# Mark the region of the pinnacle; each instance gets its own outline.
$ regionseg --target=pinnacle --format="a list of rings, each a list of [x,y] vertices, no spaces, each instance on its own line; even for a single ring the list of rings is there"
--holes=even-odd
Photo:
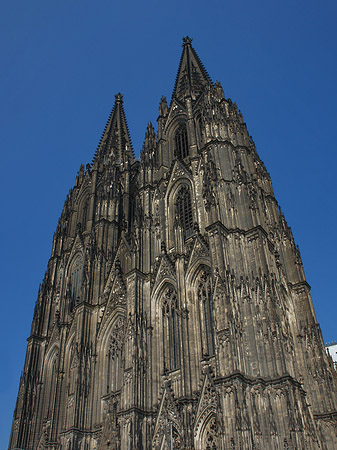
[[[149,121],[147,127],[147,132],[151,131],[151,133],[154,129],[154,128],[151,121]]]
[[[152,121],[148,122],[148,123],[145,135],[145,139],[143,147],[143,150],[150,148],[153,148],[155,141],[155,133],[154,128],[151,122]]]
[[[159,117],[166,117],[168,110],[166,97],[164,96],[163,95],[160,101],[159,110]]]

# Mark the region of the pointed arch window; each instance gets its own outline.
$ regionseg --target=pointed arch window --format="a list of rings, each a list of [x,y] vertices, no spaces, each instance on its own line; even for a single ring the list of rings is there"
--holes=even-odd
[[[184,234],[184,238],[188,238],[193,232],[193,216],[192,209],[191,198],[189,190],[187,186],[183,186],[178,193],[175,206],[176,212],[176,216],[183,230]]]
[[[167,370],[172,371],[180,367],[180,335],[179,318],[176,292],[171,286],[166,288],[162,305],[163,335],[164,368]]]
[[[208,270],[203,270],[199,276],[197,290],[199,303],[200,307],[201,329],[201,333],[203,352],[204,355],[212,356],[214,353],[214,333],[213,310],[213,304],[211,283],[210,274]]]
[[[120,318],[115,324],[107,342],[107,348],[105,369],[106,371],[105,377],[106,383],[106,394],[119,390],[121,385],[122,365],[122,348],[125,329],[125,322],[123,318]]]
[[[196,131],[198,142],[200,147],[202,147],[204,140],[203,131],[202,120],[200,116],[198,116],[196,122]]]
[[[107,360],[106,367],[106,393],[110,393],[119,389],[119,381],[121,374],[121,350],[117,347],[115,339],[111,335],[110,340],[110,344],[106,356]]]
[[[44,378],[44,382],[43,384],[44,388],[43,397],[47,400],[45,413],[47,418],[51,418],[54,412],[55,403],[56,395],[57,379],[58,369],[58,348],[54,347],[51,354],[47,361],[45,368]]]
[[[82,231],[85,231],[86,229],[86,225],[88,218],[89,201],[89,197],[88,199],[87,197],[83,205],[82,216],[81,227]]]
[[[180,125],[176,131],[174,137],[174,151],[175,157],[179,159],[183,159],[187,157],[189,154],[188,141],[186,125],[184,124],[180,124]]]
[[[55,358],[51,365],[49,374],[50,383],[48,396],[49,394],[49,400],[47,406],[48,410],[46,415],[50,418],[53,414],[56,391],[57,368],[57,363],[56,358]]]
[[[83,267],[83,262],[81,257],[80,256],[75,259],[72,265],[70,282],[71,286],[71,309],[77,304],[80,298],[82,285]]]

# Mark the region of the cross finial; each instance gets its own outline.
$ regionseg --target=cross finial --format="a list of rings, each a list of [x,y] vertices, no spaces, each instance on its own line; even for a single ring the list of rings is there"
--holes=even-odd
[[[123,103],[123,96],[119,91],[119,93],[115,95],[115,99],[116,103],[119,102],[119,103]]]
[[[193,39],[188,36],[184,36],[186,37],[183,37],[183,46],[188,45],[190,45]]]

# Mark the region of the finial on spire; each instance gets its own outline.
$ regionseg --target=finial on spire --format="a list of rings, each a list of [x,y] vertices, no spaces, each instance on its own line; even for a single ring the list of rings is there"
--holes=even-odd
[[[193,38],[188,37],[190,36],[186,36],[184,37],[183,38],[183,46],[188,45],[190,45],[193,39]]]
[[[119,93],[115,95],[115,99],[116,103],[119,102],[119,103],[123,103],[123,96],[119,91]]]

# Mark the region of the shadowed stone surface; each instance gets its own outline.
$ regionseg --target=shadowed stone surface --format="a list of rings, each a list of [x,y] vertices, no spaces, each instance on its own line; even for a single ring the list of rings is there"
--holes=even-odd
[[[225,97],[220,83],[213,83],[192,46],[190,38],[186,37],[170,106],[164,97],[160,100],[157,135],[149,122],[139,162],[134,157],[123,106],[123,96],[119,93],[91,165],[82,166],[68,195],[54,237],[51,257],[37,300],[13,422],[9,449],[62,450],[194,449],[199,450],[268,449],[336,449],[336,376],[331,359],[326,354],[303,269],[299,251],[274,195],[270,177],[257,153],[242,116],[235,103]]]

